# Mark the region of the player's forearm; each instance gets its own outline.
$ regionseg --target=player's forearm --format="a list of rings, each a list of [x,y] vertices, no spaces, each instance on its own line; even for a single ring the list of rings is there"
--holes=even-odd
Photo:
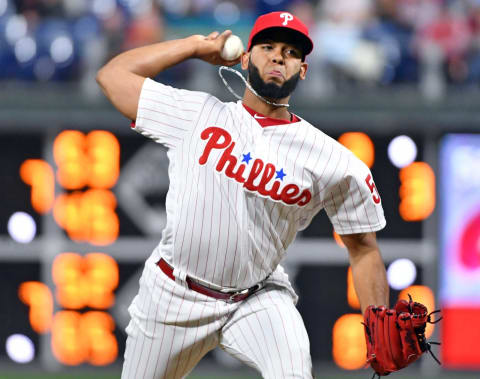
[[[389,289],[384,264],[378,248],[372,248],[359,251],[350,251],[350,263],[352,270],[354,285],[355,289],[361,305],[362,312],[363,314],[369,305],[375,305],[377,306],[384,305],[388,308],[389,298]]]
[[[195,56],[196,48],[195,39],[191,37],[168,41],[133,49],[120,54],[114,58],[109,62],[100,70],[99,75],[104,71],[113,70],[124,71],[138,75],[144,78],[149,77],[154,77],[164,70],[185,60]]]

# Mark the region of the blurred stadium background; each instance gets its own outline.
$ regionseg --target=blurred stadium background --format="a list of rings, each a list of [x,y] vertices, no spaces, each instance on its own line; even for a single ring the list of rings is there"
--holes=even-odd
[[[293,99],[294,111],[347,146],[371,167],[387,216],[387,228],[378,234],[391,288],[391,302],[409,293],[432,309],[442,308],[444,321],[426,330],[431,339],[443,343],[436,352],[443,363],[441,368],[428,356],[395,377],[480,378],[480,104],[480,0],[0,0],[0,179],[3,184],[0,212],[0,378],[119,378],[125,341],[126,309],[137,290],[139,274],[144,261],[158,241],[165,220],[164,201],[168,185],[166,153],[162,148],[130,131],[129,122],[114,111],[101,94],[94,80],[97,68],[119,52],[149,43],[229,28],[246,42],[251,24],[260,13],[288,9],[308,23],[316,47],[309,59],[308,81],[301,83]],[[298,305],[308,328],[317,377],[326,378],[368,377],[369,371],[362,370],[365,352],[358,303],[351,285],[346,251],[340,246],[325,216],[319,215],[292,247],[284,264],[301,298]],[[161,74],[157,79],[178,87],[207,91],[225,100],[234,100],[221,83],[215,67],[192,59]],[[212,351],[192,374],[192,378],[259,377],[219,351]],[[242,93],[239,81],[233,76],[226,78]]]

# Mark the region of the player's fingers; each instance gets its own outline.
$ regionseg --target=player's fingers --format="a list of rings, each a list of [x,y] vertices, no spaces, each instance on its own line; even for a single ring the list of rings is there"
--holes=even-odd
[[[211,40],[216,39],[218,37],[219,33],[218,31],[215,31],[211,33],[206,37],[206,39]]]
[[[220,40],[222,44],[222,47],[228,37],[233,34],[231,30],[225,30],[225,31],[221,33],[218,37],[219,41]]]

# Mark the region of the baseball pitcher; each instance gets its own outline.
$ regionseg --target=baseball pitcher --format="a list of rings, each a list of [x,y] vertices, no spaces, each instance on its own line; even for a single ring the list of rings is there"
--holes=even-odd
[[[386,225],[380,197],[369,169],[347,149],[299,116],[291,112],[288,103],[298,81],[306,79],[308,66],[305,59],[314,47],[306,26],[295,16],[286,12],[273,12],[259,17],[253,26],[246,51],[236,59],[227,62],[219,55],[231,31],[192,36],[130,50],[115,57],[98,72],[97,80],[106,96],[121,113],[132,120],[132,129],[168,148],[170,186],[166,200],[167,221],[161,240],[145,264],[138,293],[129,307],[131,320],[126,330],[127,339],[122,378],[184,378],[208,351],[218,347],[255,369],[265,378],[312,378],[312,365],[308,338],[303,321],[295,306],[297,297],[280,263],[297,232],[305,228],[319,211],[324,210],[347,247],[355,285],[362,309],[369,317],[366,323],[366,339],[376,331],[376,317],[388,308],[388,287],[384,267],[374,233]],[[194,57],[216,65],[232,66],[239,63],[248,73],[248,84],[242,99],[237,102],[223,102],[208,93],[173,88],[150,79],[167,68]],[[371,347],[369,361],[378,374],[384,375],[399,368],[381,363]]]

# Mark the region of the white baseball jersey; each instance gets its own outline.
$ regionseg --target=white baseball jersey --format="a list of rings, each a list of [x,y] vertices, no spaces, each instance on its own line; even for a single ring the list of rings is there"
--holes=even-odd
[[[206,93],[175,89],[146,78],[142,88],[134,130],[168,147],[170,187],[166,199],[167,223],[160,242],[152,255],[152,259],[164,258],[176,269],[176,276],[188,275],[211,285],[239,289],[250,287],[272,274],[280,281],[286,280],[279,263],[299,230],[305,229],[320,210],[325,210],[337,233],[344,234],[376,231],[386,226],[379,196],[368,168],[346,148],[304,120],[292,123],[262,127],[240,102],[225,103]]]

